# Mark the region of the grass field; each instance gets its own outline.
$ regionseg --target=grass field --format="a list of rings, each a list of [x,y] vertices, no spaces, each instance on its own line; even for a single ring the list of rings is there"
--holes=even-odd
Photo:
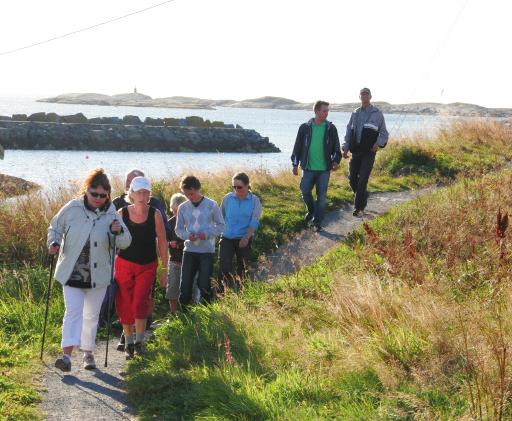
[[[476,232],[470,237],[456,237],[461,229],[496,217],[497,196],[473,203],[468,210],[456,204],[456,194],[435,200],[446,205],[441,212],[429,214],[430,201],[419,202],[409,221],[398,219],[402,211],[373,223],[375,245],[361,233],[309,269],[270,285],[248,285],[240,297],[233,296],[208,308],[196,308],[189,319],[174,320],[159,330],[150,359],[134,365],[130,380],[130,395],[145,418],[170,410],[218,419],[239,413],[239,419],[287,417],[321,418],[336,411],[354,418],[359,413],[402,417],[441,414],[455,418],[484,407],[483,413],[491,413],[496,377],[473,343],[475,333],[480,341],[490,341],[476,329],[471,311],[480,311],[479,302],[471,299],[460,315],[461,325],[466,326],[466,342],[457,343],[433,327],[440,326],[459,337],[456,321],[441,318],[443,309],[455,316],[447,296],[455,302],[465,297],[466,291],[454,292],[446,287],[448,272],[453,284],[477,285],[471,294],[492,290],[481,287],[480,276],[497,276],[498,264],[483,272],[483,258],[466,259],[468,243],[480,247]],[[0,201],[0,416],[7,420],[37,418],[35,383],[40,369],[37,358],[44,313],[44,297],[48,275],[44,249],[48,221],[75,192],[74,186],[63,186],[48,196],[33,194],[14,203]],[[390,145],[379,153],[370,187],[374,191],[389,191],[456,182],[478,192],[469,181],[505,166],[512,158],[511,134],[498,123],[456,123],[428,142],[410,140]],[[271,250],[289,235],[303,228],[304,209],[298,188],[299,179],[286,172],[275,174],[258,171],[250,173],[254,191],[262,198],[264,214],[252,257]],[[47,341],[49,351],[57,351],[63,306],[58,287],[53,295]],[[345,165],[332,177],[328,200],[331,209],[350,201]],[[402,257],[380,250],[380,242],[400,239],[404,236],[417,247],[424,246],[428,253],[416,252],[401,264]],[[202,174],[205,193],[219,201],[229,188],[231,173]],[[179,183],[178,179],[155,181],[155,194],[167,202]],[[413,317],[416,309],[438,315],[439,320],[429,319],[425,326]],[[422,237],[422,230],[436,226],[447,242]],[[141,384],[156,395],[151,408],[136,391]],[[451,358],[441,372],[430,357],[443,355]],[[158,397],[158,388],[179,385],[175,394]],[[421,307],[442,296],[442,306],[435,309]],[[479,320],[491,329],[493,312]],[[432,296],[418,294],[423,285],[428,285]],[[499,179],[491,179],[496,192],[503,187]],[[405,314],[402,305],[407,297],[412,300]],[[455,354],[467,343],[466,357]],[[483,237],[495,241],[492,229]],[[423,279],[416,285],[407,276]],[[350,298],[337,293],[351,290]],[[410,226],[412,236],[400,229]],[[426,222],[419,216],[430,215]],[[481,253],[491,255],[486,247]],[[437,355],[430,344],[435,342]],[[459,186],[453,192],[464,192]]]
[[[147,357],[131,364],[128,379],[129,393],[142,419],[233,419],[242,420],[265,419],[421,420],[440,419],[510,419],[512,415],[510,346],[511,342],[512,246],[503,222],[497,232],[497,214],[512,211],[512,172],[485,177],[478,181],[462,181],[452,187],[398,208],[355,233],[351,239],[295,275],[281,278],[272,284],[248,284],[240,295],[231,295],[209,307],[197,307],[189,314],[163,324],[156,332]]]

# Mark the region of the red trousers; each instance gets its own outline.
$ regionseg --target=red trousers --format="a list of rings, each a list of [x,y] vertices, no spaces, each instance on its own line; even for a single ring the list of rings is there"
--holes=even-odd
[[[156,276],[157,261],[143,265],[131,262],[120,257],[116,257],[115,262],[115,276],[118,286],[115,303],[117,313],[122,324],[134,324],[135,319],[146,319],[148,314],[149,309],[152,286]]]

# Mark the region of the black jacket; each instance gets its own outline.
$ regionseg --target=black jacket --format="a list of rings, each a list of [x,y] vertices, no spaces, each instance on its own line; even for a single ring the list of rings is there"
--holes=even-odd
[[[293,151],[291,158],[293,167],[300,165],[302,169],[307,169],[309,149],[311,143],[312,129],[312,125],[315,119],[312,119],[306,123],[303,123],[299,128]],[[327,165],[327,170],[330,170],[333,163],[339,164],[341,160],[341,152],[339,139],[337,130],[335,126],[332,122],[326,121],[327,126],[325,131],[324,142],[324,147],[325,161]]]

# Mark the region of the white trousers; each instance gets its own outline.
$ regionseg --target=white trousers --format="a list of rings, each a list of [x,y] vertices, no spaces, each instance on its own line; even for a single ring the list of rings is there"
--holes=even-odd
[[[62,338],[61,347],[77,346],[84,351],[94,351],[100,310],[107,288],[100,288],[84,289],[64,286],[63,291],[65,307],[65,311],[62,328]]]

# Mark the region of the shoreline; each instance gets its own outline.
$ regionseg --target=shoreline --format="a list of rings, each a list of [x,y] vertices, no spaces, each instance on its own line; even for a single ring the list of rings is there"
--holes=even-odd
[[[4,174],[0,172],[0,199],[5,198],[11,198],[34,192],[42,187],[39,184],[17,177]]]

